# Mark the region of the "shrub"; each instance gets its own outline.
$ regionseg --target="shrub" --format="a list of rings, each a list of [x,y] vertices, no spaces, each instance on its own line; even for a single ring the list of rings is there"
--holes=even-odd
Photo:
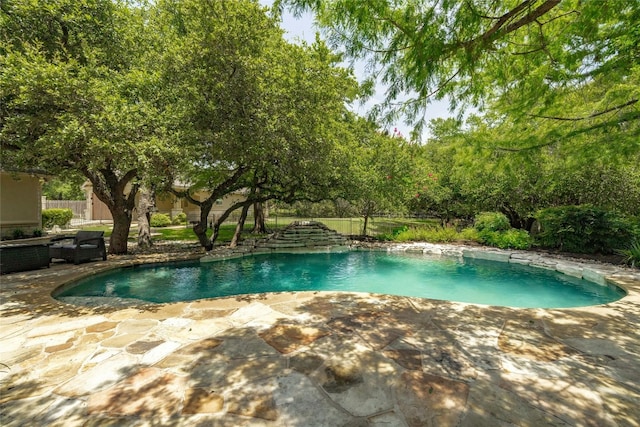
[[[482,243],[503,249],[527,249],[531,247],[532,239],[527,231],[518,229],[510,229],[505,231],[485,231],[479,232],[479,238]]]
[[[43,236],[43,232],[42,229],[37,228],[35,229],[34,229],[32,233],[33,237],[39,237]]]
[[[496,232],[509,230],[511,228],[510,223],[508,219],[504,214],[497,212],[486,212],[478,214],[475,218],[474,225],[475,229],[481,232],[484,231]]]
[[[466,228],[461,231],[460,234],[463,240],[476,242],[480,242],[480,236],[478,231],[474,228],[470,227],[471,228]]]
[[[11,238],[14,239],[22,239],[26,237],[24,230],[17,228],[19,229],[16,229],[12,230],[11,234]]]
[[[640,268],[640,240],[637,240],[631,244],[628,248],[616,251],[618,254],[623,255],[623,262],[628,265],[632,267],[636,267],[636,266]]]
[[[152,214],[150,221],[150,226],[153,227],[164,227],[168,226],[172,224],[172,222],[169,216],[165,214],[159,213],[154,213],[156,214]]]
[[[541,210],[537,213],[536,218],[540,224],[541,230],[536,237],[536,242],[542,247],[556,249],[569,252],[584,253],[601,253],[605,254],[612,253],[617,249],[628,247],[633,240],[636,226],[633,221],[619,214],[589,205],[565,206],[549,208]]]
[[[177,215],[173,218],[172,223],[173,225],[177,225],[186,224],[187,220],[187,218],[186,213],[182,212],[181,213]]]
[[[55,226],[64,227],[70,222],[73,217],[73,213],[71,209],[51,208],[53,209],[46,209],[42,211],[42,219],[43,227],[49,229]]]
[[[391,241],[396,240],[397,236],[402,233],[407,231],[410,229],[405,225],[403,225],[403,226],[395,228],[390,232],[392,233],[383,233],[377,236],[378,240],[387,241]]]
[[[474,228],[477,234],[477,240],[481,243],[503,249],[527,249],[531,247],[532,239],[527,231],[511,228],[509,220],[504,214],[497,212],[485,212],[476,216],[474,223]]]
[[[408,228],[404,227],[397,233],[395,233],[390,239],[398,242],[419,241],[423,241],[433,243],[443,243],[456,241],[467,240],[463,234],[464,233],[457,232],[455,228],[450,227],[444,228]]]

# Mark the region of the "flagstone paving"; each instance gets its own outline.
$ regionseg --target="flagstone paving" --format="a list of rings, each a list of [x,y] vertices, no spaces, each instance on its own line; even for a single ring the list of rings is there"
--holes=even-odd
[[[48,269],[0,276],[2,305],[0,324],[0,424],[4,426],[512,426],[640,426],[640,275],[637,271],[550,257],[546,255],[490,251],[495,257],[593,276],[596,281],[610,276],[629,292],[625,299],[605,305],[570,309],[516,309],[383,295],[310,292],[267,294],[166,304],[148,304],[109,299],[107,305],[83,306],[55,301],[50,292],[72,279],[118,266],[196,256],[198,253],[111,257],[107,261],[78,265],[56,264]],[[399,249],[435,253],[451,251],[447,246],[411,246]]]

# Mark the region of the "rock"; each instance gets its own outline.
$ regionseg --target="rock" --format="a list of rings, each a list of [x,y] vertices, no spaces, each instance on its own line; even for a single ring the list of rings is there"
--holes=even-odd
[[[463,252],[463,256],[467,258],[481,259],[485,260],[505,262],[509,262],[511,256],[511,252],[505,251],[503,252],[482,250],[465,249]]]
[[[302,253],[309,252],[316,252],[320,249],[342,249],[347,245],[347,241],[346,237],[330,229],[320,222],[310,221],[297,221],[267,238],[243,243],[241,248],[237,249],[233,255],[213,253],[201,258],[201,262],[207,262],[247,255],[269,252],[280,252],[289,253],[294,251]]]
[[[362,382],[362,372],[360,366],[360,362],[356,359],[347,359],[342,358],[329,361],[325,369],[325,372],[327,376],[327,380],[323,386],[326,391],[330,393],[339,393],[348,389],[352,386],[361,382]]]
[[[191,414],[214,413],[219,412],[223,409],[224,399],[221,395],[204,388],[191,388],[186,390],[185,397],[185,401],[183,413],[187,414]]]

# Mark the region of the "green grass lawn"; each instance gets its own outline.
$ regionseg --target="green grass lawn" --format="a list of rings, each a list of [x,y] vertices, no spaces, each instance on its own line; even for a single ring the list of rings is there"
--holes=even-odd
[[[82,230],[89,231],[103,231],[105,237],[109,237],[111,235],[112,231],[112,225],[94,225],[92,226],[82,226],[78,227]],[[129,237],[131,237],[134,232],[133,237],[137,236],[137,228],[135,231],[132,226]]]
[[[390,234],[395,229],[405,226],[410,227],[439,226],[439,221],[431,219],[399,218],[391,218],[378,217],[374,218],[370,218],[367,227],[367,235],[372,236],[376,236],[382,234]],[[318,221],[335,230],[340,233],[347,235],[361,235],[365,220],[361,217],[353,217],[351,218],[313,218],[314,221]],[[290,217],[271,217],[267,222],[267,227],[278,228],[282,228],[294,221],[301,220],[300,218]]]
[[[153,236],[156,238],[173,241],[180,240],[197,240],[196,236],[191,227],[181,227],[179,228],[156,228],[152,229],[152,234],[159,233],[160,237]],[[209,238],[212,234],[212,230],[207,230],[207,235]]]
[[[439,222],[435,220],[428,220],[408,218],[385,218],[379,217],[369,219],[367,234],[373,236],[384,234],[391,234],[393,230],[404,226],[413,227],[438,226]],[[356,235],[361,234],[364,223],[364,218],[313,218],[314,221],[322,222],[328,227],[346,235]],[[191,226],[177,226],[162,228],[152,228],[152,238],[156,240],[181,241],[197,241],[196,236]],[[292,222],[301,220],[300,218],[290,217],[272,217],[267,220],[267,227],[272,230],[283,228]],[[230,223],[221,225],[219,236],[217,241],[221,243],[231,241],[235,228],[235,224]],[[110,237],[112,230],[112,225],[94,225],[81,228],[85,230],[96,231],[104,231],[106,238]],[[135,241],[137,237],[137,226],[133,224],[129,234],[129,239]],[[243,238],[252,237],[249,232],[253,227],[253,223],[245,225]],[[212,236],[212,230],[207,230],[207,236]]]
[[[192,227],[180,226],[181,227],[152,228],[152,238],[158,240],[181,241],[197,241],[197,237],[193,231]],[[226,242],[232,239],[235,228],[235,224],[223,224],[220,229],[218,240],[220,242]],[[93,226],[82,227],[83,230],[92,231],[103,231],[106,238],[110,237],[112,232],[112,225],[97,225]],[[129,233],[129,240],[137,240],[138,231],[136,226],[132,226]],[[207,236],[210,238],[213,232],[210,228],[207,232]],[[252,227],[244,227],[247,234],[251,229]]]

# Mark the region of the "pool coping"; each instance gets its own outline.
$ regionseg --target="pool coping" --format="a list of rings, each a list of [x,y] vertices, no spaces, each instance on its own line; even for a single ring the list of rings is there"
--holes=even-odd
[[[518,309],[383,295],[300,292],[253,295],[164,304],[140,304],[124,307],[80,307],[54,300],[50,293],[61,284],[114,268],[158,262],[199,259],[201,252],[118,256],[104,261],[79,265],[57,264],[47,269],[1,276],[0,360],[5,368],[0,373],[0,415],[5,425],[96,425],[119,422],[182,425],[208,420],[224,425],[304,425],[313,419],[316,425],[423,425],[436,416],[443,425],[562,424],[640,425],[640,331],[640,271],[535,252],[498,250],[454,245],[398,244],[362,247],[358,250],[390,250],[459,256],[494,257],[574,274],[596,274],[628,291],[626,297],[605,305],[560,309]],[[213,380],[199,368],[214,362],[225,375]],[[236,378],[251,390],[238,401],[239,389],[222,377]],[[130,391],[150,378],[155,381],[147,394],[144,387]],[[441,411],[445,402],[454,402],[455,410]],[[136,409],[129,405],[129,399],[142,404]],[[215,386],[216,393],[206,395],[205,390]]]

